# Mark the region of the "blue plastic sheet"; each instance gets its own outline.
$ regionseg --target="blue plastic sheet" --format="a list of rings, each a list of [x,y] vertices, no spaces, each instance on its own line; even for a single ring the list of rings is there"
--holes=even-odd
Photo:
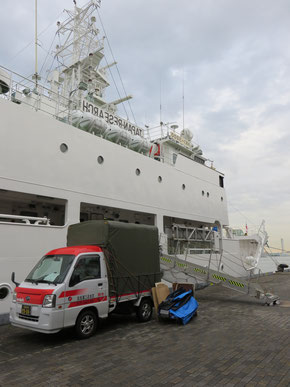
[[[169,295],[159,306],[159,315],[163,316],[171,317],[169,318],[180,320],[184,325],[187,324],[196,312],[198,305],[197,301],[194,299],[192,291],[193,290],[187,291],[182,288],[177,290]]]
[[[193,298],[195,297],[191,297],[187,303],[180,308],[174,311],[175,310],[170,309],[169,312],[171,317],[181,319],[183,325],[187,324],[193,316],[198,308],[198,302]],[[184,295],[185,294],[181,295],[184,296]]]

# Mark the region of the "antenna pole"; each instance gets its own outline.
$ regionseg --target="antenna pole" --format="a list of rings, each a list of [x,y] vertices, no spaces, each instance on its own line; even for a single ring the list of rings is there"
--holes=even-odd
[[[184,128],[184,68],[183,70],[182,85],[182,100],[183,116],[183,130]]]
[[[162,89],[161,78],[161,74],[160,77],[160,126],[162,122]]]
[[[35,70],[36,82],[36,86],[37,84],[38,67],[37,48],[37,0],[35,0]]]
[[[35,87],[37,90],[38,83],[38,79],[40,79],[40,77],[38,75],[38,61],[37,44],[37,0],[35,0],[35,75],[34,73],[33,79],[35,79]]]

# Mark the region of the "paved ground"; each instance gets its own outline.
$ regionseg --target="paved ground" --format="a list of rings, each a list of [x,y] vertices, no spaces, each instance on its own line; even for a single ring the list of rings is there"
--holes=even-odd
[[[72,331],[68,330],[52,336],[44,335],[7,326],[0,326],[0,385],[5,387],[26,385],[49,386],[78,386],[85,385],[108,386],[161,386],[165,385],[186,386],[290,386],[290,273],[283,273],[261,278],[266,287],[280,295],[285,302],[278,306],[271,307],[263,306],[257,301],[219,287],[212,286],[197,293],[197,298],[200,304],[199,315],[184,327],[173,322],[158,322],[154,320],[146,324],[136,323],[134,316],[114,317],[103,323],[97,334],[89,340],[77,341],[72,336]]]

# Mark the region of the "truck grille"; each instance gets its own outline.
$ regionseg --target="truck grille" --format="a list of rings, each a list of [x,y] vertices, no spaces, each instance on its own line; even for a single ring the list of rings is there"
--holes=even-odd
[[[27,320],[31,321],[38,322],[39,318],[38,316],[30,316],[24,315],[20,313],[19,312],[18,316],[20,319]]]

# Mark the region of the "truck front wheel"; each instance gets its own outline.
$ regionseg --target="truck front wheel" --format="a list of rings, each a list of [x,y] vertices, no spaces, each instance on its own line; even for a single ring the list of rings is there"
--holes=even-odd
[[[84,339],[91,337],[95,332],[97,327],[98,320],[96,314],[91,310],[83,310],[85,311],[81,312],[77,319],[75,326],[76,333],[79,339]]]
[[[147,299],[143,299],[140,303],[139,308],[138,306],[137,311],[136,313],[137,317],[140,322],[146,322],[150,320],[152,315],[153,309],[151,300]]]

